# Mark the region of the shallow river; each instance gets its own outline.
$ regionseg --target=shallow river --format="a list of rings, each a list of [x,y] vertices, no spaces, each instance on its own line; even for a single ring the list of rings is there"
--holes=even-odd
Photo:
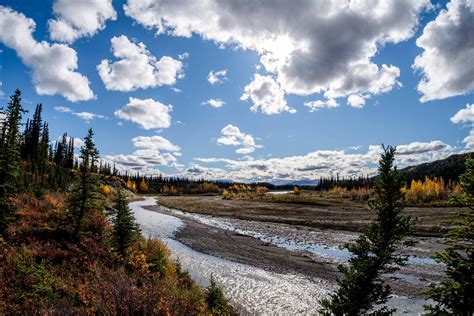
[[[207,286],[212,274],[233,305],[238,307],[242,314],[315,314],[319,307],[319,301],[334,289],[334,285],[319,279],[313,279],[300,275],[274,273],[251,266],[230,261],[198,252],[173,239],[174,233],[185,224],[176,217],[144,209],[143,206],[156,205],[155,198],[146,198],[145,200],[129,203],[132,209],[144,235],[148,237],[159,238],[167,244],[171,251],[173,257],[179,260],[184,268],[188,270],[194,280],[201,286]],[[389,304],[397,307],[399,313],[419,314],[422,304],[418,299],[410,299],[402,297],[393,297]]]

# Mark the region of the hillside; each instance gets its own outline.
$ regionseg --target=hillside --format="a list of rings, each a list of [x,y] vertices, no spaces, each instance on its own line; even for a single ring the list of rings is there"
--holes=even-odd
[[[401,169],[400,172],[404,175],[407,182],[409,182],[413,179],[417,180],[421,180],[428,176],[432,178],[437,177],[442,177],[445,181],[450,180],[458,180],[459,175],[465,172],[465,161],[468,157],[472,157],[474,153],[470,153],[458,154],[452,155],[444,159],[431,162],[408,167]]]

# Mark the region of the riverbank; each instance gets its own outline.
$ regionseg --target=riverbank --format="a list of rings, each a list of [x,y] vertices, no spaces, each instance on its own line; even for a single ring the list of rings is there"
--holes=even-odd
[[[352,232],[360,232],[373,220],[374,214],[368,207],[366,203],[356,202],[348,200],[321,201],[320,203],[307,204],[282,202],[278,200],[268,201],[265,197],[252,199],[224,199],[220,196],[159,196],[160,204],[170,208],[182,210],[188,212],[221,217],[262,222],[279,223],[322,229],[328,229]],[[450,212],[455,210],[451,207],[408,207],[403,210],[403,213],[417,219],[415,226],[415,235],[424,237],[428,236],[439,237],[448,229],[452,220]]]
[[[276,223],[243,220],[232,218],[215,217],[206,215],[189,213],[156,205],[144,208],[180,218],[184,224],[176,232],[175,239],[198,251],[211,255],[230,260],[259,267],[268,271],[287,273],[298,273],[310,278],[320,278],[334,284],[338,274],[337,265],[346,262],[350,255],[344,248],[344,244],[356,240],[358,233],[335,230],[322,230],[309,227]],[[443,246],[440,239],[431,237],[417,237],[412,240],[415,244],[400,250],[402,254],[409,256],[408,264],[398,272],[387,277],[387,282],[392,286],[395,294],[417,298],[430,282],[438,281],[443,274],[444,267],[437,264],[430,256],[433,252],[441,250]]]

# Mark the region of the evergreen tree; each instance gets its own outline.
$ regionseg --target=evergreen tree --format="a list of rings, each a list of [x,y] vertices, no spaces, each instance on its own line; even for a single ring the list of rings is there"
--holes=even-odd
[[[465,173],[459,177],[464,193],[459,197],[452,199],[459,205],[469,208],[469,211],[460,211],[453,213],[456,217],[453,223],[454,228],[449,231],[445,238],[445,242],[449,246],[444,252],[438,253],[434,256],[437,261],[445,265],[447,278],[438,284],[432,284],[426,294],[426,297],[435,301],[437,305],[425,305],[425,309],[431,314],[438,315],[474,315],[474,218],[473,214],[474,204],[474,159],[468,158],[465,163],[466,167]]]
[[[41,178],[41,182],[43,182],[47,167],[47,166],[49,159],[49,128],[47,123],[45,122],[43,125],[41,139],[39,147],[39,152],[38,156],[39,160],[39,171]]]
[[[211,311],[211,315],[229,315],[233,314],[233,310],[227,301],[224,294],[217,284],[213,275],[211,275],[210,286],[206,290],[206,302],[208,307]]]
[[[27,149],[28,153],[28,158],[31,162],[32,166],[31,170],[35,171],[37,170],[39,159],[39,154],[40,140],[42,129],[42,120],[41,116],[42,110],[42,104],[38,104],[36,107],[32,122],[31,121],[30,137],[30,141],[28,145],[29,148]]]
[[[403,264],[404,258],[394,254],[402,239],[409,234],[411,221],[410,217],[400,215],[403,197],[401,190],[403,184],[401,176],[393,165],[396,149],[389,146],[383,147],[384,151],[379,162],[378,175],[374,189],[375,198],[369,202],[369,207],[376,212],[376,219],[364,233],[360,235],[356,242],[347,247],[352,254],[347,266],[341,265],[339,269],[343,275],[338,281],[339,288],[329,299],[322,301],[323,313],[328,314],[332,313],[336,315],[356,315],[369,313],[384,314],[389,314],[394,311],[383,307],[377,310],[373,310],[374,306],[386,302],[391,291],[390,287],[381,278],[381,274],[397,271],[399,265]]]
[[[21,120],[22,114],[26,112],[21,105],[21,92],[17,89],[11,97],[7,107],[5,121],[2,127],[2,142],[0,150],[0,233],[2,233],[14,219],[16,209],[12,201],[12,199],[16,191],[19,176],[21,171],[20,164],[19,128]]]
[[[136,224],[134,216],[131,210],[128,206],[128,202],[121,188],[118,188],[114,208],[114,216],[112,220],[113,226],[113,239],[116,246],[122,256],[125,256],[129,245],[133,243],[138,237],[140,233],[139,226]]]
[[[91,161],[98,159],[98,155],[99,153],[93,141],[93,134],[92,129],[89,129],[88,134],[85,138],[85,142],[81,149],[81,163],[77,177],[72,186],[67,202],[68,207],[73,220],[73,235],[75,239],[78,239],[83,225],[84,217],[93,211],[102,208],[102,199],[100,193],[99,181],[91,172]]]

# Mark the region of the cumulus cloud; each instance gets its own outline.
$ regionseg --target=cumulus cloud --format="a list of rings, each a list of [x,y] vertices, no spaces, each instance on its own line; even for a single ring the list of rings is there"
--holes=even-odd
[[[323,101],[321,100],[306,102],[303,104],[308,107],[309,107],[311,112],[313,112],[323,108],[332,108],[339,107],[339,104],[333,99]]]
[[[0,41],[6,46],[16,51],[24,64],[32,69],[32,79],[37,93],[41,95],[49,95],[60,94],[70,101],[74,102],[93,99],[94,95],[89,85],[89,81],[87,77],[75,71],[78,67],[78,60],[76,51],[68,46],[61,44],[51,44],[45,41],[37,42],[32,35],[36,28],[36,24],[32,19],[28,18],[24,15],[4,6],[0,6]]]
[[[171,118],[170,113],[172,110],[172,106],[163,104],[150,98],[148,99],[141,99],[130,97],[128,104],[114,112],[115,116],[122,119],[131,121],[139,125],[146,130],[168,128],[171,124]]]
[[[226,126],[221,130],[222,136],[217,139],[217,143],[224,145],[239,146],[241,147],[236,150],[236,153],[241,154],[249,154],[253,152],[258,148],[262,148],[262,145],[257,145],[254,138],[251,134],[247,134],[240,131],[239,127],[230,124]]]
[[[273,182],[281,180],[291,181],[296,180],[317,180],[320,176],[327,177],[339,175],[346,177],[355,176],[376,175],[377,165],[382,149],[380,145],[370,145],[365,153],[354,153],[352,150],[348,152],[344,150],[318,150],[304,155],[276,158],[235,160],[223,158],[195,158],[195,160],[203,164],[225,164],[224,168],[209,168],[196,165],[192,166],[208,177],[218,179],[230,179],[238,181],[269,181]],[[453,153],[453,148],[439,140],[428,142],[416,142],[398,146],[397,165],[402,167],[443,158]],[[474,144],[474,137],[471,138],[472,144]]]
[[[450,145],[448,145],[443,142],[439,140],[435,140],[428,143],[418,142],[413,142],[407,145],[401,145],[397,147],[397,155],[406,155],[421,154],[429,152],[435,152],[444,150],[448,149],[448,150],[452,149]]]
[[[180,147],[172,143],[167,139],[161,136],[155,135],[157,136],[140,136],[132,138],[133,145],[136,149],[132,154],[124,155],[125,154],[113,155],[108,155],[104,157],[105,160],[114,163],[119,170],[138,170],[144,173],[156,173],[157,169],[154,169],[156,165],[169,166],[177,168],[181,168],[181,165],[177,161],[176,156],[180,156]]]
[[[450,120],[454,123],[458,124],[459,123],[474,122],[474,103],[472,104],[466,104],[466,108],[459,110]]]
[[[227,80],[226,73],[227,75],[227,70],[224,69],[224,70],[217,71],[211,70],[207,78],[208,82],[212,85],[216,84],[221,83],[226,80]]]
[[[446,9],[441,10],[435,20],[428,23],[425,27],[421,36],[417,39],[416,44],[424,50],[422,54],[418,55],[414,62],[413,67],[424,75],[418,85],[418,90],[422,95],[421,102],[443,99],[453,96],[465,94],[474,90],[474,23],[474,2],[470,0],[452,0],[446,5]]]
[[[107,20],[116,20],[117,15],[112,5],[112,0],[76,0],[72,1],[66,0],[56,0],[53,6],[53,12],[56,18],[48,20],[48,26],[51,39],[57,41],[71,43],[77,39],[84,36],[93,36],[100,30],[104,29]]]
[[[212,98],[208,100],[201,103],[201,105],[209,105],[215,108],[218,108],[223,106],[226,102],[219,99],[212,99]]]
[[[266,1],[250,2],[210,0],[200,1],[128,0],[124,7],[125,14],[149,29],[154,28],[157,34],[170,34],[176,36],[190,37],[195,33],[204,39],[214,41],[219,45],[232,45],[240,48],[253,50],[259,54],[261,63],[267,71],[273,74],[283,92],[304,95],[322,93],[329,99],[359,94],[363,94],[368,97],[389,91],[398,85],[399,68],[393,65],[378,65],[373,62],[373,58],[382,46],[388,43],[397,43],[411,38],[418,23],[419,15],[429,4],[429,0],[353,1],[300,1],[297,5],[290,1]]]
[[[85,120],[86,122],[90,122],[91,120],[98,119],[106,119],[107,117],[98,114],[82,111],[84,112],[76,112],[74,111],[70,108],[62,106],[58,106],[53,108],[58,112],[67,113],[69,113],[80,118],[81,119]]]
[[[134,147],[142,149],[151,150],[155,150],[172,152],[176,152],[176,153],[180,151],[180,147],[173,144],[167,139],[161,136],[158,135],[154,136],[140,136],[132,138],[132,142]]]
[[[465,144],[465,148],[468,150],[474,150],[474,131],[472,128],[468,136],[467,136],[461,141]]]
[[[296,113],[295,109],[289,107],[284,96],[284,92],[280,85],[270,76],[263,76],[255,73],[253,81],[244,88],[244,93],[241,97],[241,100],[251,100],[253,103],[251,110],[255,112],[261,111],[263,113],[269,115],[285,112]]]
[[[357,94],[351,94],[347,99],[347,103],[353,107],[358,108],[362,108],[365,104],[365,97],[361,95]]]
[[[183,77],[183,66],[182,62],[166,55],[158,59],[149,52],[143,43],[135,43],[129,40],[126,35],[111,38],[112,50],[113,54],[118,60],[114,62],[104,59],[97,67],[100,76],[107,90],[124,91],[133,91],[140,88],[143,89],[167,85],[174,85],[178,79]]]

